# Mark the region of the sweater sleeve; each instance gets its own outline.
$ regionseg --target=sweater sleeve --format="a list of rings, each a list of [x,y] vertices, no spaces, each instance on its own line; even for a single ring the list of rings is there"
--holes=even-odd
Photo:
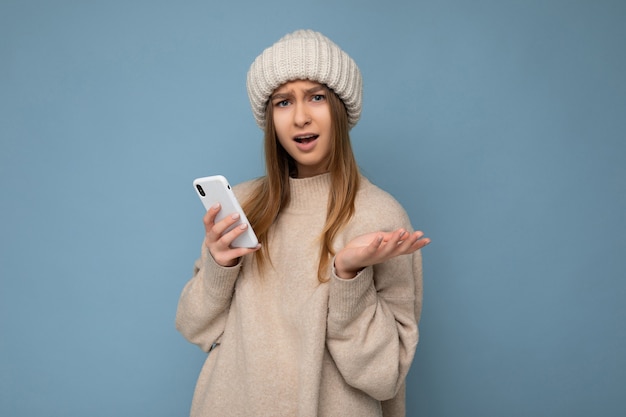
[[[194,273],[192,279],[185,285],[179,300],[176,316],[176,327],[187,340],[197,345],[203,350],[208,352],[213,344],[218,341],[225,328],[226,319],[232,298],[235,284],[241,265],[241,261],[234,267],[223,267],[217,264],[203,243],[201,258],[194,263]]]
[[[327,346],[340,372],[348,384],[381,401],[392,399],[401,393],[404,388],[405,379],[413,359],[418,340],[418,323],[421,310],[422,292],[422,270],[421,253],[418,251],[411,255],[404,255],[381,264],[366,268],[350,281],[338,278],[334,270],[330,281],[329,309],[327,333]]]

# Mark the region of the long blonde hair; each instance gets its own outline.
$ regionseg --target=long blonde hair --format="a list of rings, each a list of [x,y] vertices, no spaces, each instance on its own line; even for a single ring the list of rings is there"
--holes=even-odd
[[[359,170],[351,147],[347,112],[344,104],[332,90],[328,89],[327,98],[331,115],[331,148],[328,166],[331,180],[325,225],[320,235],[320,256],[318,268],[318,280],[323,283],[328,281],[328,269],[332,258],[335,254],[332,243],[337,234],[348,222],[354,213],[355,198],[359,187],[360,177]],[[272,225],[282,210],[290,201],[289,177],[296,169],[295,162],[278,141],[273,120],[273,107],[269,101],[266,108],[266,123],[264,139],[266,176],[260,179],[252,194],[243,204],[243,208],[262,245],[262,249],[254,253],[260,272],[268,262],[271,264],[268,248],[269,232]]]

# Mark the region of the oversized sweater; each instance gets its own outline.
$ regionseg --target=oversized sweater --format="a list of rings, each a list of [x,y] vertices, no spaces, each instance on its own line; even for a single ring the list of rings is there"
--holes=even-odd
[[[422,296],[422,277],[421,254],[403,255],[361,271],[354,279],[339,279],[331,265],[328,283],[318,281],[319,236],[325,221],[330,183],[329,173],[311,178],[290,179],[291,201],[282,211],[271,230],[269,241],[271,263],[260,277],[253,255],[246,256],[235,267],[222,267],[214,261],[206,246],[202,245],[201,256],[194,266],[194,275],[183,289],[177,310],[176,325],[185,338],[209,353],[198,379],[191,407],[191,417],[216,416],[220,417],[255,416],[344,417],[403,416],[405,412],[405,378],[413,359],[418,339],[418,326]],[[394,198],[362,177],[355,203],[355,215],[335,239],[334,246],[337,251],[352,239],[365,233],[396,230],[401,227],[412,230],[407,214]],[[235,186],[235,192],[242,201],[251,193],[254,181]]]

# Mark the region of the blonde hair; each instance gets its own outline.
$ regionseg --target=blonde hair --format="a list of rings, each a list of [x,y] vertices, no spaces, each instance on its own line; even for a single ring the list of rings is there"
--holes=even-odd
[[[328,165],[331,180],[325,225],[320,234],[320,257],[318,267],[318,279],[321,283],[329,281],[328,270],[334,254],[333,241],[338,233],[348,222],[354,213],[355,200],[360,181],[359,171],[350,142],[347,110],[343,102],[332,90],[327,88],[327,98],[331,115],[331,148]],[[282,210],[290,201],[289,175],[295,173],[295,162],[278,141],[273,121],[273,108],[270,101],[266,107],[266,119],[264,140],[266,171],[266,176],[261,178],[250,196],[243,204],[243,208],[262,245],[261,249],[255,255],[259,271],[263,271],[264,266],[271,262],[268,247],[269,233],[272,225]]]

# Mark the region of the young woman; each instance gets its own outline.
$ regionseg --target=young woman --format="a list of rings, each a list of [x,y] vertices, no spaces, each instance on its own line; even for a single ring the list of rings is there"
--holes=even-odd
[[[430,242],[420,231],[413,231],[405,210],[389,195],[360,175],[351,148],[349,131],[360,118],[362,87],[360,71],[352,59],[334,43],[316,31],[300,30],[283,37],[255,60],[248,73],[247,86],[254,116],[265,133],[266,176],[234,187],[261,244],[256,248],[234,248],[229,245],[243,230],[238,228],[225,232],[237,219],[234,215],[215,223],[220,206],[214,206],[204,215],[205,235],[200,258],[195,264],[193,278],[185,285],[178,307],[176,325],[184,337],[210,353],[198,379],[191,410],[191,416],[404,416],[405,378],[416,350],[422,294],[421,248]]]

